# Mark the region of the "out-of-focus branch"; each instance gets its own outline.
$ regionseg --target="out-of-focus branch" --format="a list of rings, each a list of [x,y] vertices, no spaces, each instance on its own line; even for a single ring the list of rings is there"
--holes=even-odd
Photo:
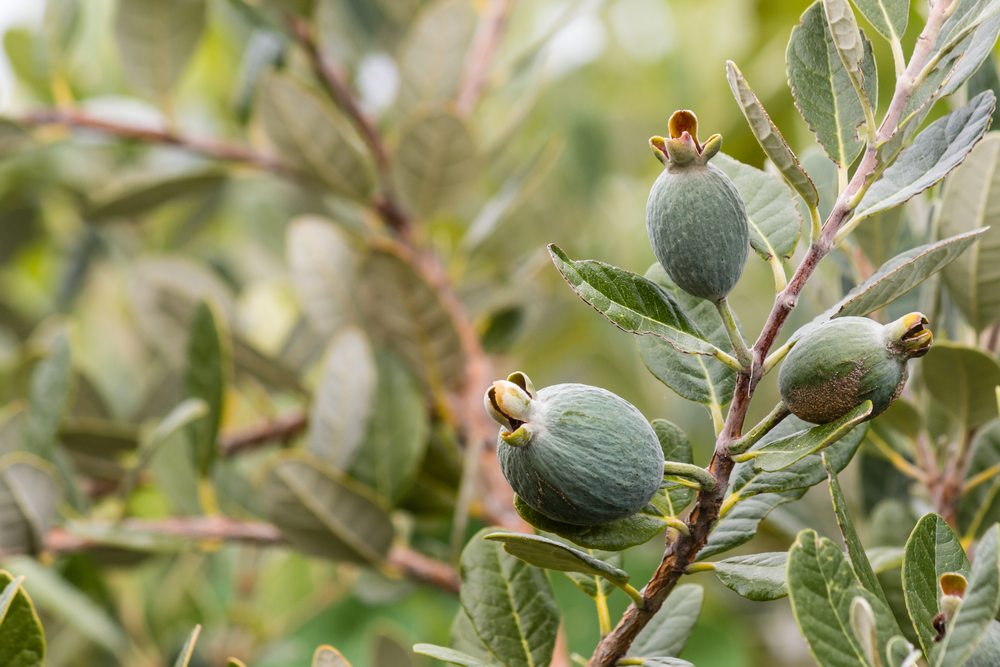
[[[288,24],[292,34],[308,56],[313,70],[318,80],[335,103],[354,125],[372,153],[379,173],[381,192],[373,202],[373,206],[385,223],[404,239],[408,239],[413,222],[410,215],[400,201],[395,188],[390,155],[377,124],[358,104],[349,86],[344,68],[321,52],[309,23],[300,17],[289,15]]]
[[[195,541],[236,542],[265,547],[286,545],[285,540],[279,529],[273,524],[262,522],[245,522],[222,516],[206,516],[202,517],[178,517],[156,520],[129,519],[115,525],[117,532],[153,536],[165,536],[190,539]],[[428,584],[452,593],[458,593],[460,580],[457,571],[450,565],[427,556],[407,547],[395,546],[390,551],[385,563],[413,580]],[[62,528],[53,528],[46,534],[45,551],[57,555],[81,552],[114,545],[70,532]],[[0,555],[12,555],[9,551]]]
[[[472,112],[484,89],[493,63],[494,57],[504,31],[505,24],[515,0],[492,0],[484,11],[471,46],[457,100],[457,111],[462,115],[467,115]]]
[[[68,109],[48,109],[29,113],[22,117],[15,119],[18,123],[35,126],[46,125],[65,125],[71,127],[96,131],[119,138],[179,147],[189,152],[220,160],[242,163],[286,177],[301,178],[302,174],[275,156],[259,152],[247,146],[213,140],[196,139],[167,130],[158,130],[127,125],[96,118],[80,111]]]
[[[245,450],[275,442],[286,443],[303,431],[308,426],[308,419],[305,411],[297,411],[289,414],[273,418],[264,419],[248,426],[235,430],[223,432],[220,438],[219,447],[223,456],[232,456]]]

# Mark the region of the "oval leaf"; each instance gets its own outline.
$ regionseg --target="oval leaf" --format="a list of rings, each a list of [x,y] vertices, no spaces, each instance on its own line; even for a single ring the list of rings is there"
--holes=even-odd
[[[661,608],[638,635],[628,651],[628,656],[654,656],[666,658],[676,658],[684,649],[698,620],[702,606],[704,592],[701,586],[694,584],[684,584],[676,587],[664,602]]]
[[[581,526],[555,521],[541,514],[529,506],[519,497],[515,495],[514,506],[520,517],[533,526],[543,531],[555,534],[584,548],[611,551],[621,551],[648,542],[665,529],[668,523],[665,513],[661,508],[652,502],[634,515],[611,523],[594,526]]]
[[[355,317],[355,306],[353,298],[358,260],[345,233],[332,223],[316,216],[301,216],[290,221],[286,236],[286,251],[290,277],[306,317],[317,332],[327,337],[332,336],[345,324]]]
[[[460,117],[447,112],[436,112],[431,114],[420,116],[405,124],[395,156],[395,177],[401,193],[408,204],[419,216],[428,217],[456,201],[476,174],[477,166],[477,150],[476,143],[468,126]]]
[[[116,30],[123,71],[132,87],[159,102],[165,97],[179,77],[198,44],[206,22],[206,0],[121,0],[118,5]]]
[[[737,556],[714,563],[714,571],[721,583],[745,598],[756,601],[767,601],[782,598],[788,594],[786,580],[787,552],[775,552]]]
[[[626,572],[588,554],[541,536],[506,533],[491,533],[483,536],[484,539],[502,543],[505,551],[535,567],[563,572],[571,572],[602,577],[617,585],[627,584],[630,578]]]

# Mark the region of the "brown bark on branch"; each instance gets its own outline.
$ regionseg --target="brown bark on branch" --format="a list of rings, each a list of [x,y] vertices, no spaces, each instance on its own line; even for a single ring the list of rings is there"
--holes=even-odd
[[[682,575],[704,545],[718,517],[734,464],[729,454],[729,444],[741,435],[750,401],[763,374],[764,360],[797,302],[802,290],[822,259],[832,249],[834,236],[851,214],[850,202],[877,170],[877,144],[890,138],[915,87],[913,82],[926,63],[953,0],[939,0],[932,8],[926,25],[919,38],[906,71],[898,78],[892,101],[878,131],[877,142],[869,144],[851,182],[838,199],[824,226],[821,238],[811,245],[787,287],[779,294],[753,350],[754,356],[751,372],[738,374],[733,398],[725,424],[718,438],[710,469],[718,482],[713,490],[700,492],[688,520],[690,536],[679,535],[675,542],[668,545],[660,565],[643,591],[645,603],[643,610],[631,605],[613,631],[600,642],[589,663],[589,667],[612,667],[625,655],[635,638],[659,609]]]
[[[307,414],[303,411],[297,411],[280,417],[264,419],[247,427],[238,430],[226,431],[221,434],[219,447],[223,456],[232,456],[245,450],[275,442],[286,443],[306,429],[308,422]]]

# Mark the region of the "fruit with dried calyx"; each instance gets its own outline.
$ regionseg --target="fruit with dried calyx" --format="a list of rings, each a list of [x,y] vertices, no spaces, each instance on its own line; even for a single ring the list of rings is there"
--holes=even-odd
[[[643,509],[660,488],[663,479],[664,457],[656,433],[637,408],[615,394],[600,388],[579,384],[562,384],[546,387],[536,392],[526,374],[514,373],[505,381],[495,381],[486,394],[484,403],[491,417],[501,424],[498,443],[498,458],[503,474],[517,495],[532,508],[554,520],[576,525],[595,525],[608,523],[630,516]]]
[[[716,134],[701,145],[697,138],[697,119],[691,111],[676,111],[669,120],[669,138],[655,137],[649,140],[652,152],[666,166],[651,189],[646,208],[647,231],[655,256],[677,286],[694,296],[716,302],[726,297],[740,279],[749,254],[749,222],[744,203],[732,181],[709,161],[721,149],[721,136]]]
[[[865,317],[840,317],[823,323],[805,334],[794,345],[782,364],[778,378],[779,391],[791,413],[806,421],[818,424],[831,422],[841,417],[865,400],[872,400],[873,408],[869,418],[873,418],[888,408],[900,394],[907,378],[907,363],[909,359],[922,356],[928,352],[932,343],[932,332],[926,328],[927,320],[921,313],[911,313],[885,326]]]

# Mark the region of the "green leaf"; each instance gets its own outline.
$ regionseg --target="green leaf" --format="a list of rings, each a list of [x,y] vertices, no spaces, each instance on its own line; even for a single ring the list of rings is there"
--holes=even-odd
[[[351,465],[350,474],[373,489],[395,507],[405,498],[413,486],[426,452],[430,427],[425,397],[417,380],[413,377],[403,361],[392,352],[384,351],[376,356],[378,379],[374,400],[374,406],[363,445],[357,452]],[[359,418],[356,414],[349,418]]]
[[[896,40],[901,39],[905,32],[907,26],[910,6],[910,0],[853,0],[858,10],[877,32],[888,40]]]
[[[914,649],[913,645],[904,636],[895,636],[891,638],[886,647],[886,653],[888,661],[888,667],[915,667],[918,663],[915,661],[923,655],[919,649]],[[910,662],[906,662],[909,658]]]
[[[400,88],[397,99],[398,109],[405,114],[419,106],[438,106],[442,103],[457,98],[466,60],[465,56],[474,32],[477,18],[476,12],[467,0],[439,0],[425,8],[413,22],[412,27],[404,42],[397,61],[400,65]]]
[[[395,534],[392,522],[376,498],[364,487],[330,469],[290,452],[278,458],[266,471],[262,491],[263,501],[269,516],[293,546],[307,554],[362,564],[382,562],[387,554]]]
[[[992,667],[993,665],[1000,664],[1000,623],[993,619],[988,625],[987,630],[982,639],[969,659],[965,664],[965,667]]]
[[[45,461],[24,452],[15,452],[0,458],[0,516],[5,517],[0,524],[0,541],[4,551],[12,553],[23,552],[35,554],[44,550],[45,537],[56,518],[57,507],[61,499],[61,493],[54,480],[55,469]]]
[[[668,421],[660,419],[651,421],[651,425],[658,438],[666,461],[693,464],[693,454],[691,445],[686,435],[679,427]],[[681,485],[667,488],[667,497],[669,501],[672,516],[676,516],[694,499],[695,491],[689,487]]]
[[[907,608],[926,655],[932,655],[935,647],[934,637],[938,634],[932,623],[939,610],[939,596],[938,581],[942,574],[953,572],[968,576],[970,572],[969,562],[957,537],[942,517],[935,514],[927,514],[921,518],[907,541],[902,568],[902,578]]]
[[[141,93],[159,102],[163,101],[180,76],[198,44],[206,23],[206,0],[121,0],[118,4],[116,31],[123,72],[132,87]]]
[[[478,636],[465,610],[460,607],[451,626],[450,635],[450,647],[457,651],[471,656],[492,667],[496,667],[500,664]],[[600,579],[605,585],[612,586],[606,580]]]
[[[233,657],[228,658],[226,667],[246,667],[245,663],[238,659]]]
[[[321,365],[321,373],[310,409],[307,440],[309,452],[341,471],[349,470],[365,441],[366,431],[378,398],[377,393],[379,383],[378,370],[372,349],[364,332],[357,327],[344,327],[330,342]],[[375,419],[386,419],[389,415],[377,414]]]
[[[317,333],[327,337],[335,335],[342,326],[356,317],[353,294],[358,264],[356,254],[345,232],[334,224],[317,216],[300,216],[291,220],[286,235],[286,256],[291,280],[296,292],[304,314]]]
[[[646,366],[655,377],[686,399],[709,406],[711,410],[721,413],[721,409],[731,398],[736,378],[735,371],[717,360],[703,355],[694,355],[681,352],[660,336],[637,336],[636,344]],[[707,337],[708,342],[726,351],[732,351],[732,346],[718,310],[711,302],[690,295],[676,287],[658,263],[654,263],[646,273],[645,278],[667,291],[698,330],[708,332]]]
[[[0,588],[3,592],[0,596],[0,627],[0,667],[43,667],[46,650],[44,631],[31,599],[21,585],[23,578],[14,579],[8,572],[0,570]]]
[[[85,475],[97,478],[118,480],[125,473],[118,461],[122,456],[134,451],[138,445],[138,429],[131,424],[93,417],[71,417],[64,420],[58,435],[59,440],[79,471]]]
[[[698,554],[697,560],[701,561],[720,553],[726,552],[750,541],[755,535],[761,522],[778,506],[799,500],[805,493],[807,489],[798,489],[780,493],[767,493],[738,500],[730,510],[715,525],[706,544]]]
[[[797,340],[810,330],[834,317],[843,316],[864,316],[892,302],[958,258],[978,237],[983,232],[974,231],[922,246],[901,253],[885,264],[864,282],[854,288],[840,301],[808,324],[798,329],[792,336],[792,340]]]
[[[856,228],[852,233],[858,247],[874,267],[880,267],[890,260],[906,222],[905,207],[901,206],[877,214]]]
[[[188,637],[175,662],[173,667],[188,667],[193,654],[195,644],[201,631],[201,625],[196,625]]]
[[[961,437],[997,416],[998,412],[995,389],[1000,383],[1000,366],[995,355],[984,352],[976,348],[949,341],[938,341],[921,362],[922,379],[934,402],[935,408],[945,413]]]
[[[660,337],[680,352],[712,356],[718,349],[706,341],[704,335],[668,291],[651,281],[636,274],[592,260],[571,261],[560,248],[552,244],[548,249],[556,267],[577,294],[622,330],[638,334],[652,334]]]
[[[827,467],[827,463],[824,456],[823,464],[827,469],[831,497],[838,524],[845,543],[852,568],[860,585],[879,599],[888,611],[889,603],[883,590],[869,561],[863,545],[847,510],[847,502],[835,473]],[[895,620],[890,617],[890,622],[895,625]]]
[[[317,648],[314,654],[312,662],[312,667],[351,667],[350,663],[346,660],[341,653],[331,646],[324,645]]]
[[[993,91],[995,95],[1000,95],[1000,72],[998,72],[996,62],[992,56],[988,54],[981,65],[968,80],[967,85],[967,95],[972,98],[984,91],[989,90]],[[992,117],[991,128],[996,129],[1000,126],[997,119],[1000,119],[1000,110],[995,109]],[[0,147],[4,143],[0,140]]]
[[[865,122],[864,109],[849,75],[839,55],[827,19],[822,0],[816,0],[802,15],[799,25],[793,28],[786,54],[788,79],[797,107],[829,157],[838,165],[847,166],[861,153],[865,142],[858,139],[858,127]],[[858,45],[864,44],[864,57],[861,64],[865,82],[864,88],[870,100],[877,100],[877,75],[870,42],[862,36]],[[855,24],[854,33],[859,33]]]
[[[81,216],[89,222],[102,222],[117,218],[127,218],[139,216],[176,199],[219,191],[227,180],[226,173],[215,169],[210,169],[150,180],[138,183],[133,182],[123,186],[119,185],[111,192],[99,196],[97,200],[81,211]]]
[[[972,532],[974,537],[979,538],[987,527],[1000,520],[1000,474],[995,474],[990,480],[980,484],[962,494],[959,507],[958,520],[959,529],[965,534]],[[972,456],[966,475],[966,481],[994,467],[1000,468],[1000,420],[994,419],[979,430],[971,444]]]
[[[186,428],[193,421],[208,415],[209,409],[208,404],[200,399],[187,399],[178,405],[146,435],[142,439],[138,448],[135,462],[125,475],[119,485],[119,497],[126,498],[136,484],[142,471],[150,462],[163,445],[182,429]]]
[[[475,177],[478,168],[476,142],[466,122],[450,112],[438,111],[420,114],[404,123],[398,148],[395,152],[394,174],[401,194],[409,206],[420,216],[426,218],[455,202]]]
[[[664,602],[661,608],[638,635],[628,651],[628,656],[653,656],[666,658],[679,656],[685,647],[698,620],[704,596],[703,588],[695,584],[683,584],[676,587]]]
[[[917,135],[912,144],[903,150],[869,189],[856,209],[852,220],[857,220],[897,206],[930,187],[942,179],[962,162],[986,131],[994,108],[995,98],[991,91],[987,91],[972,99],[966,104],[933,123]]]
[[[131,640],[123,628],[105,609],[68,581],[54,569],[42,566],[37,560],[24,556],[4,559],[3,566],[17,576],[25,577],[30,583],[33,599],[38,608],[69,626],[94,643],[106,649],[124,664],[128,662],[128,653],[132,646]],[[4,632],[0,625],[0,636]]]
[[[1000,317],[1000,239],[1000,170],[997,165],[1000,154],[1000,134],[992,133],[984,138],[946,181],[943,190],[939,223],[942,236],[978,230],[982,232],[978,243],[947,267],[942,274],[950,296],[968,322],[978,333]]]
[[[188,348],[188,364],[185,379],[186,392],[189,397],[203,400],[208,405],[208,414],[203,418],[191,424],[188,429],[197,467],[201,475],[207,476],[218,454],[217,440],[222,419],[227,383],[232,374],[231,368],[232,346],[226,322],[207,301],[202,301],[198,307],[192,322]]]
[[[491,529],[484,529],[473,537],[462,552],[460,566],[462,583],[460,601],[480,639],[507,667],[548,667],[553,654],[559,621],[559,612],[548,580],[544,572],[505,552],[500,544],[482,539]]]
[[[567,577],[579,588],[590,597],[596,599],[600,597],[607,598],[617,588],[613,582],[599,575],[587,575],[575,572],[563,572]],[[624,554],[620,552],[609,552],[591,549],[587,549],[587,555],[596,558],[615,568],[619,568],[624,559]]]
[[[374,656],[372,667],[414,667],[411,650],[403,646],[390,635],[384,632],[380,632],[375,641]]]
[[[693,664],[685,660],[677,658],[661,658],[660,657],[647,659],[642,662],[642,667],[694,667]]]
[[[460,651],[430,644],[416,644],[413,648],[414,652],[421,655],[425,655],[449,663],[459,665],[463,667],[493,667],[489,664]]]
[[[38,363],[32,374],[29,392],[29,409],[24,431],[24,450],[41,458],[48,460],[52,458],[60,425],[67,406],[69,392],[71,367],[70,348],[65,334],[60,333],[52,341],[44,359]]]
[[[788,594],[785,574],[788,556],[788,552],[775,552],[753,554],[733,557],[714,563],[714,571],[721,583],[745,598],[756,601],[765,601],[774,600],[784,597]]]
[[[842,438],[870,415],[872,408],[871,401],[865,401],[837,420],[811,428],[768,443],[745,454],[734,456],[736,461],[747,461],[752,459],[755,468],[765,472],[777,472],[786,468],[808,456],[828,447]]]
[[[862,103],[874,107],[878,101],[869,97],[864,87],[864,80],[867,75],[875,76],[874,62],[867,72],[863,73],[861,64],[865,54],[864,44],[866,41],[861,33],[848,0],[822,0],[831,35],[840,58]],[[877,84],[874,89],[877,93]]]
[[[746,207],[750,225],[750,242],[755,251],[765,260],[775,257],[786,260],[793,254],[801,234],[801,218],[795,205],[795,200],[781,178],[775,175],[742,163],[720,152],[711,163],[725,173],[735,185]]]
[[[891,612],[879,599],[857,584],[854,572],[841,551],[833,542],[825,538],[820,539],[813,530],[805,530],[800,533],[790,550],[787,570],[789,595],[796,620],[814,658],[821,667],[855,667],[868,664],[861,644],[853,631],[850,619],[852,602],[858,597],[864,598],[874,610],[877,627],[877,650],[879,655],[893,633],[895,625]]]
[[[602,577],[617,585],[627,584],[630,579],[629,573],[596,558],[591,555],[541,536],[507,533],[491,533],[483,536],[484,539],[502,543],[506,552],[536,567],[561,572],[570,572]]]
[[[514,506],[520,517],[533,526],[543,531],[555,534],[581,547],[609,551],[620,551],[648,542],[663,531],[668,525],[666,512],[652,501],[634,515],[611,523],[592,526],[582,526],[560,522],[549,518],[530,507],[519,497],[515,495]]]
[[[358,298],[367,330],[377,347],[391,349],[407,361],[411,369],[434,394],[461,388],[465,381],[465,355],[460,337],[446,307],[435,290],[416,269],[411,259],[401,251],[386,248],[372,250],[361,267],[358,291]]]
[[[866,551],[866,556],[873,571],[877,574],[901,567],[904,555],[904,549],[901,547],[874,547]]]
[[[369,159],[364,147],[351,126],[330,103],[316,92],[288,75],[274,73],[265,78],[261,83],[257,106],[265,131],[283,159],[293,167],[315,178],[336,193],[362,202],[366,201],[373,187],[374,179]]]
[[[808,205],[816,206],[820,200],[815,186],[803,169],[798,160],[774,124],[768,116],[757,98],[734,63],[727,61],[727,77],[730,87],[746,118],[752,132],[757,139],[768,158],[774,163],[778,170],[795,191],[799,193]]]
[[[942,27],[932,55],[947,54],[957,49],[980,26],[1000,12],[1000,3],[995,0],[961,0],[949,19]],[[968,72],[969,76],[974,72],[975,66]]]
[[[929,663],[932,667],[958,667],[968,660],[1000,609],[1000,527],[994,523],[977,546],[965,596],[948,627],[944,638],[931,648]]]

